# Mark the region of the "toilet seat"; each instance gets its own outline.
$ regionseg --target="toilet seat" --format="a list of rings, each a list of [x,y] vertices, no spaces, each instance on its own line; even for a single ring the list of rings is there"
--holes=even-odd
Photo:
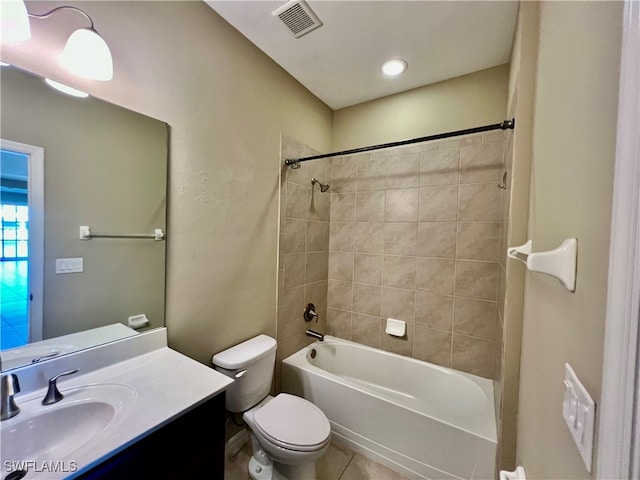
[[[318,407],[303,398],[285,393],[281,393],[257,410],[253,416],[256,430],[270,442],[283,448],[296,451],[313,451],[323,447],[329,441],[331,429],[328,419]]]

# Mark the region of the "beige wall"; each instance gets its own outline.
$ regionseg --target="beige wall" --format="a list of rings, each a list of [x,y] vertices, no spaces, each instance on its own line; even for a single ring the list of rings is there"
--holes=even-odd
[[[334,115],[333,132],[333,149],[337,151],[396,141],[502,122],[505,119],[509,78],[509,65],[503,65],[478,72],[353,106],[337,110]]]
[[[41,55],[47,43],[62,49],[65,38],[58,32],[43,29],[57,22],[41,22],[33,26],[34,38],[24,44],[3,48],[2,59],[27,69],[82,88],[97,96],[167,122],[171,126],[168,201],[167,282],[167,322],[170,346],[208,365],[212,354],[259,333],[276,334],[276,299],[280,136],[282,131],[322,152],[330,148],[332,112],[202,2],[113,2],[70,2],[86,10],[113,51],[115,76],[109,83],[82,81],[61,71],[53,55]],[[29,10],[41,13],[51,5],[28,2]]]
[[[57,92],[45,85],[42,79],[14,69],[3,68],[0,77],[2,84],[0,124],[3,139],[37,146],[44,149],[44,278],[43,333],[45,339],[118,322],[126,324],[129,316],[145,313],[150,321],[150,328],[165,324],[165,242],[149,240],[99,239],[82,242],[79,238],[79,225],[90,225],[94,232],[119,233],[152,233],[156,227],[166,230],[167,127],[164,123],[95,99],[77,99]],[[83,273],[55,275],[55,259],[83,257]]]
[[[614,164],[622,5],[616,2],[545,2],[540,5],[539,43],[533,129],[533,150],[529,223],[529,234],[534,243],[534,252],[557,247],[565,238],[576,237],[578,241],[578,255],[576,292],[570,293],[551,277],[529,272],[526,277],[518,430],[517,462],[526,467],[528,477],[539,479],[573,479],[596,478],[587,472],[561,415],[563,391],[564,363],[569,362],[596,403],[600,398],[607,284],[613,169]]]

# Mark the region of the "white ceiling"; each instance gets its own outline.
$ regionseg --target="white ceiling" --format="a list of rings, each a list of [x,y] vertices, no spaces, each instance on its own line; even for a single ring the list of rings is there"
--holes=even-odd
[[[271,12],[287,1],[205,0],[207,4],[330,107],[336,109],[507,63],[510,55],[518,6],[518,1],[453,1],[351,0],[347,1],[327,0],[306,0],[324,25],[297,39],[288,30]],[[392,57],[401,57],[408,61],[409,68],[402,76],[395,78],[384,77],[380,70],[382,63]]]

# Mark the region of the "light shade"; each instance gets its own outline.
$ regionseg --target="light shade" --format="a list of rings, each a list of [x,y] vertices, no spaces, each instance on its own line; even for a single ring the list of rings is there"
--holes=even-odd
[[[18,42],[27,40],[31,38],[30,26],[29,19],[25,4],[22,0],[2,0],[0,3],[0,19],[1,23],[0,38],[0,42],[5,43]]]
[[[48,78],[45,78],[45,82],[50,86],[55,89],[66,94],[77,97],[81,98],[85,98],[89,96],[88,93],[82,91],[66,85],[52,80]]]
[[[107,81],[112,79],[113,75],[113,64],[110,51],[105,41],[98,34],[95,30],[88,28],[76,30],[68,39],[61,57],[62,63],[69,71],[80,76],[96,80]]]
[[[406,61],[402,59],[393,59],[384,63],[382,67],[382,71],[385,75],[390,76],[394,76],[398,75],[402,73],[406,70],[408,65]]]

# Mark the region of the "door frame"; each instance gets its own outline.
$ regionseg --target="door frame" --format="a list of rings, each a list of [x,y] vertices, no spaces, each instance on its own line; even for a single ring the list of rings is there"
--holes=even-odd
[[[21,153],[28,155],[28,206],[29,210],[28,267],[28,287],[31,301],[27,300],[29,325],[29,342],[39,341],[43,339],[43,311],[44,289],[44,148],[4,139],[0,139],[0,148]]]
[[[616,153],[614,182],[605,339],[599,423],[597,478],[640,478],[640,386],[638,382],[639,353],[638,344],[638,332],[640,308],[640,90],[640,4],[637,0],[625,0],[624,5]]]

